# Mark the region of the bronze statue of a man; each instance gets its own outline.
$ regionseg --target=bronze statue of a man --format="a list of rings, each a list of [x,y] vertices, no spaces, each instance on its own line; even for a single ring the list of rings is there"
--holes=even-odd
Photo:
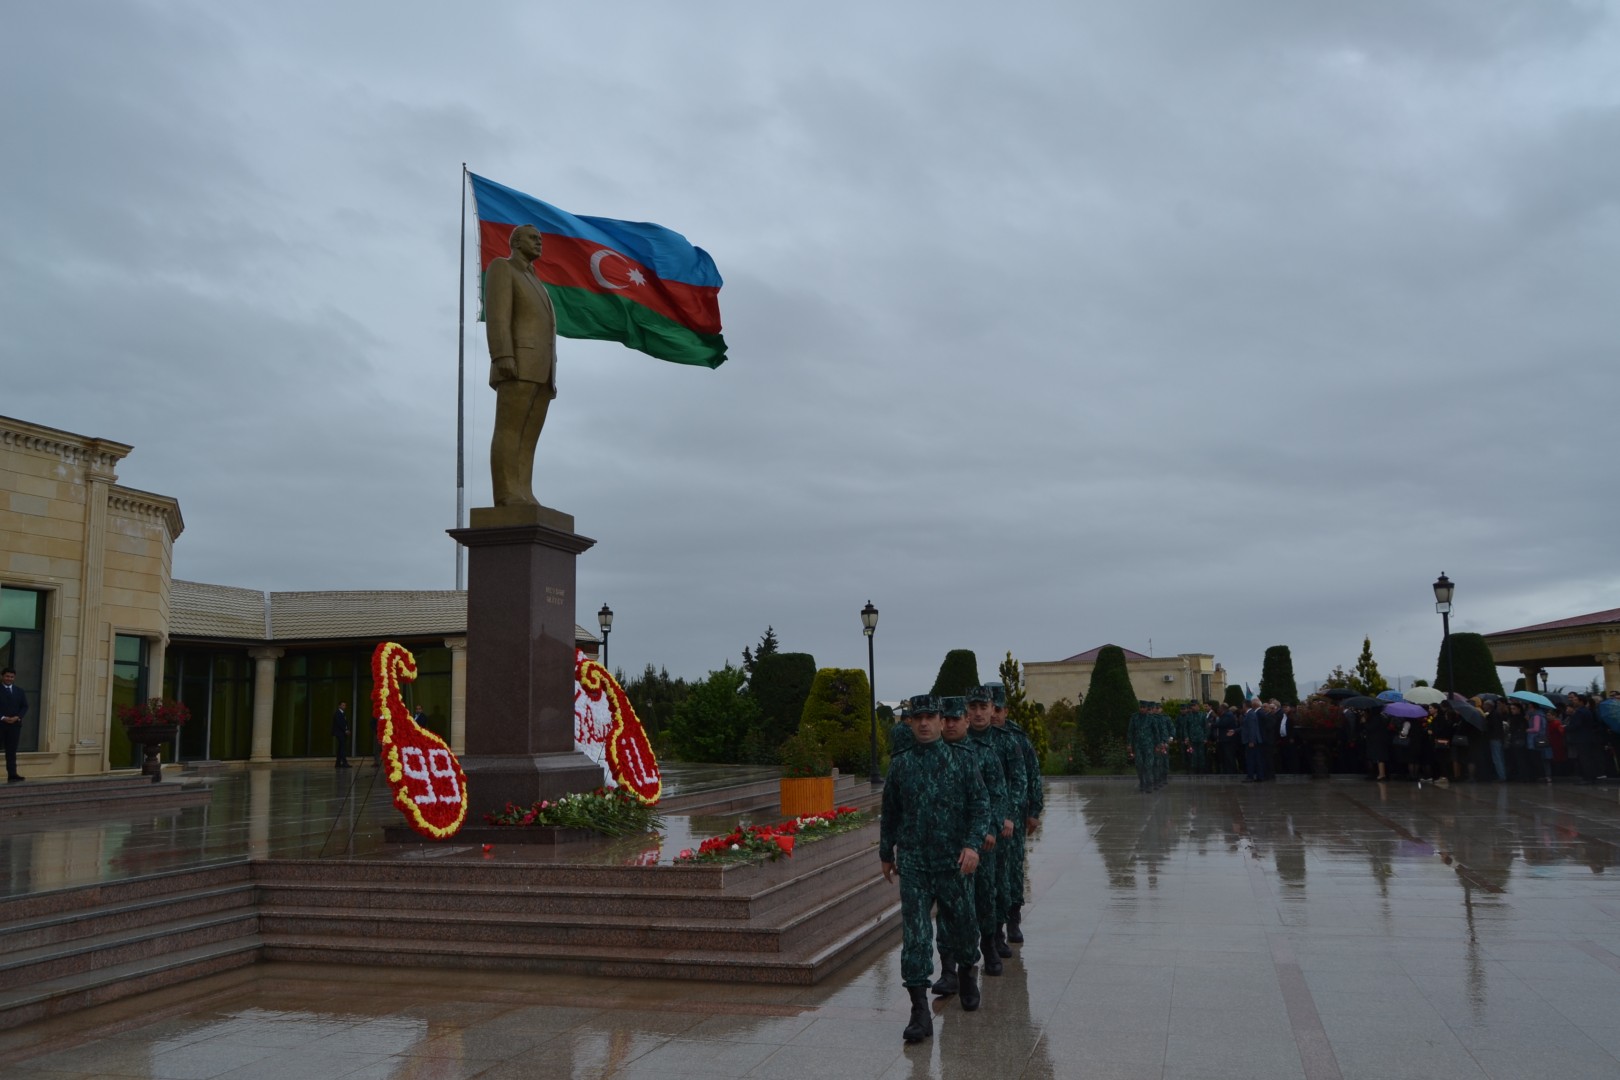
[[[556,317],[549,294],[534,272],[533,264],[541,255],[542,237],[534,225],[521,225],[511,233],[512,256],[490,262],[485,276],[485,314],[491,365],[489,381],[497,396],[490,456],[494,506],[538,505],[531,486],[535,451],[551,400],[556,396]]]

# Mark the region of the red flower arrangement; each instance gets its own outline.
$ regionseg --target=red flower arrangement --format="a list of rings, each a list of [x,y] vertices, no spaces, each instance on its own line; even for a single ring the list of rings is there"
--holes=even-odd
[[[118,706],[116,712],[117,718],[127,726],[134,728],[152,726],[183,726],[190,718],[189,708],[181,702],[154,697],[142,703],[131,706]]]
[[[772,861],[783,856],[792,856],[796,842],[801,838],[807,842],[864,825],[869,816],[854,807],[840,806],[829,812],[808,815],[773,825],[738,826],[729,833],[703,840],[696,850],[684,849],[677,855],[677,861],[719,861],[761,855]]]

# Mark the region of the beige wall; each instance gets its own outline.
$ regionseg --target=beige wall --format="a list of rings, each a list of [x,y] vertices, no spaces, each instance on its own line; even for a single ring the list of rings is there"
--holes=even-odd
[[[1210,698],[1219,701],[1224,691],[1224,669],[1219,668],[1211,654],[1183,654],[1175,656],[1127,660],[1127,669],[1139,700],[1189,699],[1201,695],[1203,674],[1211,675]],[[1024,669],[1027,696],[1034,702],[1049,705],[1061,699],[1078,702],[1088,689],[1094,665],[1089,662],[1026,662]]]
[[[161,687],[163,647],[167,636],[172,546],[184,525],[174,499],[118,487],[114,469],[131,447],[0,417],[0,584],[47,592],[43,682],[33,708],[40,725],[40,751],[23,755],[18,766],[25,776],[105,772],[114,635],[121,633],[148,638],[151,692]]]

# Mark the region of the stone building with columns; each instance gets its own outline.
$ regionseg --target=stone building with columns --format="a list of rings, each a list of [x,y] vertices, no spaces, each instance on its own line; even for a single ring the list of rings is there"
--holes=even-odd
[[[428,726],[462,751],[467,670],[466,595],[462,590],[273,592],[172,579],[172,550],[184,527],[176,499],[117,485],[116,467],[133,447],[0,416],[0,667],[13,667],[32,704],[22,730],[19,769],[25,776],[85,775],[135,767],[135,755],[115,710],[156,695],[184,701],[193,716],[164,760],[265,762],[333,756],[330,720],[340,700],[357,721],[351,724],[351,754],[365,756],[372,751],[369,658],[378,640],[399,640],[416,654],[421,675],[406,690],[407,702],[424,708]],[[576,625],[578,646],[594,657],[598,639]]]
[[[1498,666],[1518,668],[1528,687],[1539,686],[1538,675],[1552,668],[1601,666],[1605,691],[1620,689],[1620,607],[1483,635]]]

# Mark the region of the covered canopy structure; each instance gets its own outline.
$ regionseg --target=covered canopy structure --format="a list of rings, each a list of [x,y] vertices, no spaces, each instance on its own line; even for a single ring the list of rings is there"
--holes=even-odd
[[[1620,689],[1620,607],[1584,615],[1483,635],[1498,665],[1518,667],[1525,676],[1527,686],[1534,686],[1541,671],[1552,668],[1602,666],[1605,690]]]

